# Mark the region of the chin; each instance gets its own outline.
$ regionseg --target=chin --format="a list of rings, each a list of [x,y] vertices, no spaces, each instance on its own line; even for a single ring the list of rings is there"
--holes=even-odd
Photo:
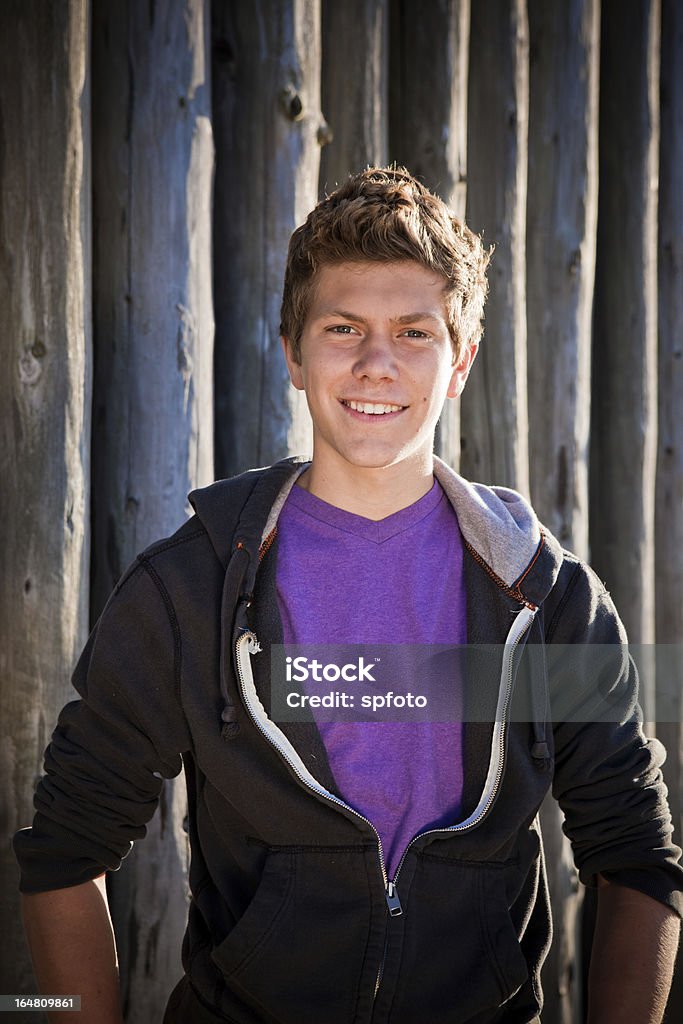
[[[357,468],[378,470],[387,469],[400,463],[410,460],[414,453],[410,452],[401,452],[397,453],[356,455],[344,457],[346,462]]]

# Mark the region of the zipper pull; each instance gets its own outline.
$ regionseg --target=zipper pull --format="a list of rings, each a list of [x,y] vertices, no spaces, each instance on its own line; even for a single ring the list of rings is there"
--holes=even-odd
[[[386,888],[386,899],[389,910],[390,916],[399,916],[403,913],[402,908],[395,884],[393,881],[388,881]]]

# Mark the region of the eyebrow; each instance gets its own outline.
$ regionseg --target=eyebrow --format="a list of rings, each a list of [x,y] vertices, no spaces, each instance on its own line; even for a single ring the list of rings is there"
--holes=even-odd
[[[440,324],[444,322],[443,318],[427,311],[416,311],[392,318],[394,322],[403,325],[420,321],[429,320]],[[361,316],[352,312],[339,309],[334,309],[321,312],[319,319],[332,316],[364,324],[367,324],[367,320]]]

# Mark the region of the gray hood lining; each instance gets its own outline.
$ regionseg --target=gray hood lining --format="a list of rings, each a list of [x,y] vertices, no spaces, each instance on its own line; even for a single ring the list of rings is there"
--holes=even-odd
[[[454,507],[464,539],[476,551],[507,586],[513,587],[524,573],[534,558],[541,541],[541,529],[535,513],[524,497],[512,488],[493,487],[465,480],[438,457],[434,455],[434,474]]]
[[[311,462],[304,462],[293,467],[292,473],[281,489],[274,502],[269,513],[262,534],[261,543],[262,545],[275,528],[281,511],[293,486],[304,471],[309,468]]]

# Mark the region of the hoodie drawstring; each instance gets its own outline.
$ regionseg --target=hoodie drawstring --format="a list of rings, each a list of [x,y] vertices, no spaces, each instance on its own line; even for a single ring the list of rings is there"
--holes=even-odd
[[[228,683],[229,666],[232,660],[232,645],[238,618],[244,614],[252,596],[242,592],[242,586],[249,567],[250,557],[246,548],[238,542],[229,561],[224,580],[221,604],[221,633],[222,639],[220,659],[220,690],[224,705],[221,715],[222,722],[221,735],[225,741],[235,738],[239,733],[238,709],[229,690]]]
[[[550,752],[546,737],[546,726],[549,715],[548,696],[548,677],[544,635],[541,623],[538,617],[533,621],[539,632],[539,643],[541,663],[540,671],[533,669],[535,659],[532,659],[532,701],[533,735],[534,739],[530,752],[537,768],[542,770],[550,760]],[[537,648],[534,644],[534,655]]]

